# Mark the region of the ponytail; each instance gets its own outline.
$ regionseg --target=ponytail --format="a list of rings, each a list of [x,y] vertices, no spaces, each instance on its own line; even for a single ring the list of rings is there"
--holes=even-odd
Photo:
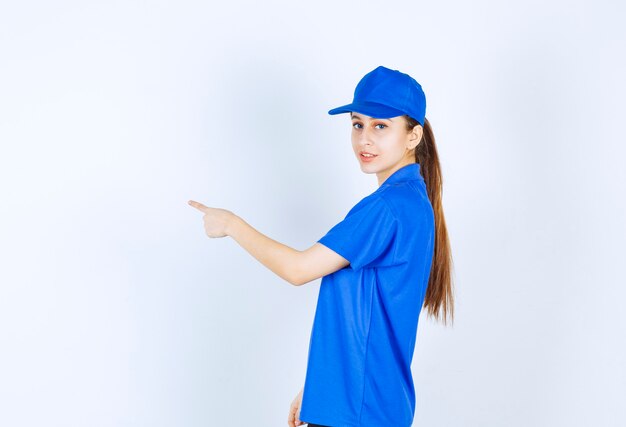
[[[424,306],[428,314],[438,320],[443,320],[443,325],[447,324],[448,315],[454,324],[454,302],[452,276],[452,261],[450,245],[445,220],[442,203],[442,174],[434,137],[429,121],[425,118],[424,122],[422,139],[415,149],[415,161],[420,164],[420,170],[425,182],[429,198],[434,212],[435,234],[434,252]],[[419,123],[410,117],[405,115],[408,131],[412,130]]]

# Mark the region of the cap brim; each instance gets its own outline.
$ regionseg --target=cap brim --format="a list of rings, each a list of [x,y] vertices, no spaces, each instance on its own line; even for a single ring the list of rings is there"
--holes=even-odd
[[[389,118],[404,115],[407,113],[382,104],[367,102],[354,102],[349,104],[332,109],[328,111],[328,114],[332,115],[351,112],[357,112],[376,118]]]

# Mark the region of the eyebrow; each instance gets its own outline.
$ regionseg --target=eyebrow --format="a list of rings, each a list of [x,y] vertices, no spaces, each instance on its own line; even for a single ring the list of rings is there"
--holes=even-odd
[[[372,118],[375,120],[383,120],[394,121],[391,118]],[[351,115],[351,119],[361,119],[358,115],[352,114]]]

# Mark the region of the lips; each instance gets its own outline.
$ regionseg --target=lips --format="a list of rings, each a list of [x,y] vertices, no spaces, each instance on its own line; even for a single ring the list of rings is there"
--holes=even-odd
[[[373,162],[376,158],[378,155],[367,156],[363,154],[372,154],[370,153],[365,152],[361,151],[363,152],[359,152],[359,158],[361,162],[366,163]]]

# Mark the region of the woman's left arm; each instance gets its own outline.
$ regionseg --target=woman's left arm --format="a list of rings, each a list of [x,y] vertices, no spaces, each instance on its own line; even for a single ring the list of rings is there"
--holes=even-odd
[[[299,285],[298,274],[298,263],[301,252],[268,237],[257,230],[241,218],[229,210],[209,207],[190,199],[189,204],[204,213],[203,217],[206,234],[211,238],[230,236],[242,247],[264,265],[276,274],[294,286]]]
[[[257,230],[240,217],[234,214],[227,224],[226,234],[234,239],[243,248],[265,266],[269,269],[292,285],[296,286],[299,284],[297,278],[298,264],[301,252],[270,238]]]
[[[229,211],[224,209],[208,207],[198,202],[189,200],[189,204],[204,213],[203,217],[206,234],[211,238],[230,236],[249,253],[265,266],[292,285],[300,286],[327,275],[347,266],[349,262],[336,252],[317,242],[305,251],[299,251],[270,238],[257,230],[240,217]]]

